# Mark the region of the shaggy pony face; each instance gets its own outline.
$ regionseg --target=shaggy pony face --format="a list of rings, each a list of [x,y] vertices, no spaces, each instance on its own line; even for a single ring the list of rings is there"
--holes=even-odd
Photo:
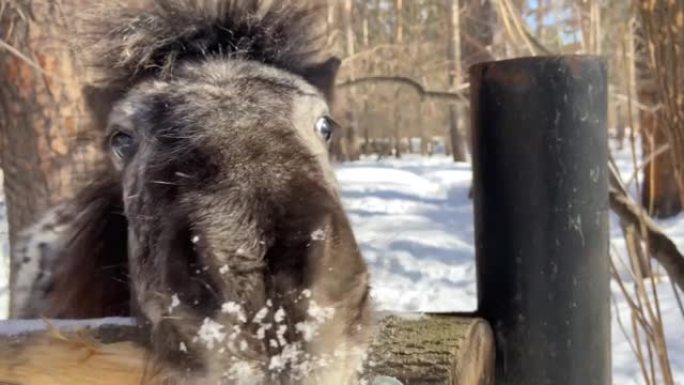
[[[326,148],[336,126],[330,117],[329,104],[339,59],[320,60],[311,32],[314,12],[299,2],[246,0],[158,0],[139,7],[115,8],[97,20],[89,36],[91,56],[103,71],[100,85],[86,89],[86,96],[97,121],[103,128],[109,163],[94,183],[61,210],[73,213],[51,250],[52,281],[33,286],[48,287],[45,302],[30,309],[51,317],[86,317],[127,314],[129,300],[139,318],[151,327],[153,349],[160,361],[175,369],[184,384],[347,384],[354,376],[369,332],[368,273],[339,199]],[[117,266],[115,279],[105,272],[105,267]]]
[[[321,327],[330,329],[332,334],[356,339],[365,321],[367,285],[365,268],[339,201],[326,149],[333,123],[324,96],[305,80],[280,70],[249,61],[210,61],[183,66],[170,80],[141,82],[112,108],[107,128],[108,148],[122,186],[124,211],[128,222],[129,265],[135,298],[143,315],[152,323],[158,353],[179,363],[191,352],[197,366],[214,372],[229,373],[232,365],[248,362],[255,368],[263,368],[289,344],[299,344],[303,354],[310,333]],[[310,319],[311,301],[331,313],[309,332],[303,328]],[[223,355],[229,360],[215,359]]]

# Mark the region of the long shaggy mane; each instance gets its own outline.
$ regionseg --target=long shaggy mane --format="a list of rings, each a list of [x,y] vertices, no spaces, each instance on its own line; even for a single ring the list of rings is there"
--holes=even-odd
[[[150,77],[165,78],[182,62],[204,60],[214,57],[257,61],[301,75],[318,59],[322,40],[317,27],[320,6],[308,0],[144,0],[140,1],[129,1],[125,5],[115,0],[91,12],[82,20],[84,29],[81,40],[87,63],[99,69],[98,81],[111,88],[126,89],[138,81]]]

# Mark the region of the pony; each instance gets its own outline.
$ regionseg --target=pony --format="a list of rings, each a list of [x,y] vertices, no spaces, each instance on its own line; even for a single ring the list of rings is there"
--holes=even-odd
[[[87,104],[101,133],[107,161],[75,198],[56,207],[23,234],[19,244],[14,313],[20,317],[83,318],[133,315],[150,329],[150,347],[157,361],[174,373],[172,378],[183,384],[353,384],[367,345],[371,313],[368,272],[339,196],[327,149],[337,125],[330,115],[335,76],[341,60],[324,55],[317,32],[318,8],[302,1],[232,0],[146,0],[126,4],[112,3],[86,17],[82,36],[84,57],[100,76],[83,90]]]

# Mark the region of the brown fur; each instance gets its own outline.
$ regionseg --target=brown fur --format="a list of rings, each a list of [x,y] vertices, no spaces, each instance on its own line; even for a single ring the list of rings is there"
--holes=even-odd
[[[138,7],[111,9],[87,35],[102,74],[100,84],[87,90],[93,112],[106,130],[107,139],[123,132],[133,139],[136,151],[129,159],[111,155],[111,166],[66,209],[78,213],[62,233],[53,284],[39,310],[45,315],[60,317],[88,317],[125,314],[129,298],[152,330],[152,345],[161,362],[178,371],[181,382],[197,384],[348,384],[354,377],[369,330],[368,274],[337,193],[324,141],[313,132],[316,121],[327,114],[338,59],[322,60],[312,34],[315,12],[294,1],[225,0],[157,0]]]

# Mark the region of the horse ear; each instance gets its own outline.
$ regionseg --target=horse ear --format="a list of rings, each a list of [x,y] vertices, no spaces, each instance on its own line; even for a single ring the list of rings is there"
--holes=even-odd
[[[336,76],[341,64],[341,60],[334,56],[321,63],[314,64],[306,68],[303,75],[307,81],[313,85],[322,92],[328,101],[331,102],[334,95],[335,82]]]
[[[53,210],[43,219],[23,233],[19,247],[22,257],[17,267],[17,281],[15,285],[23,291],[20,302],[13,303],[13,314],[21,318],[34,318],[40,316],[55,318],[96,318],[110,316],[127,316],[130,312],[130,296],[127,278],[128,274],[127,255],[127,221],[123,213],[121,190],[111,171],[96,174],[95,182],[87,186],[71,201],[63,203],[57,210]]]
[[[82,88],[82,94],[87,108],[93,117],[96,129],[103,130],[106,128],[109,115],[112,109],[113,104],[123,96],[123,92],[121,90],[109,87],[102,87],[87,85]]]

